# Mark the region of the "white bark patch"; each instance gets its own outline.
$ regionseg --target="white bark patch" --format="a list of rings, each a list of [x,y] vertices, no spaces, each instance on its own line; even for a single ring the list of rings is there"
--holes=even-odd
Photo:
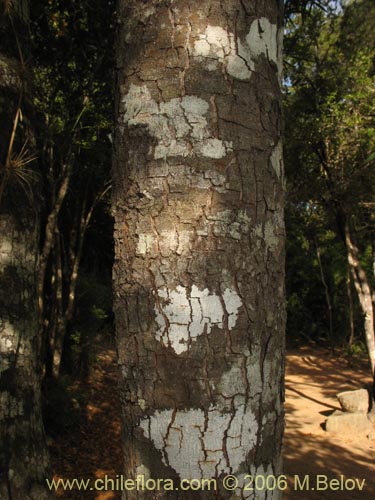
[[[225,157],[227,153],[227,149],[222,141],[216,138],[212,138],[214,139],[209,139],[203,142],[200,148],[201,154],[206,157],[219,159]]]
[[[214,158],[222,158],[226,156],[228,151],[232,150],[232,144],[215,138],[209,128],[206,116],[209,110],[209,103],[202,99],[195,96],[186,96],[182,98],[175,98],[159,104],[152,98],[147,86],[136,86],[131,84],[129,91],[123,98],[125,109],[124,121],[130,126],[143,125],[147,126],[150,134],[159,141],[154,149],[154,159],[165,159],[171,157],[186,157],[190,156]]]
[[[259,56],[264,55],[271,61],[277,64],[281,73],[281,48],[279,48],[280,38],[280,30],[278,31],[276,24],[272,24],[266,17],[254,20],[244,41],[239,38],[235,38],[234,34],[225,30],[219,26],[207,26],[206,30],[194,44],[193,51],[193,56],[207,59],[206,69],[211,70],[217,70],[217,66],[211,62],[217,60],[224,65],[228,74],[237,79],[242,80],[248,80],[255,68],[255,61]]]
[[[174,290],[163,288],[159,289],[157,293],[158,297],[155,306],[156,322],[158,326],[155,337],[166,346],[170,346],[178,354],[185,352],[189,349],[192,342],[205,332],[209,335],[214,325],[222,330],[225,317],[227,317],[229,331],[234,328],[242,302],[236,291],[226,288],[222,295],[225,306],[224,311],[220,296],[210,293],[208,289],[200,290],[194,284],[191,289],[179,286]]]
[[[251,55],[254,59],[263,54],[271,61],[278,63],[278,34],[277,25],[271,23],[267,18],[263,17],[256,20],[251,24],[250,30],[246,38],[246,42],[251,51]]]
[[[2,320],[4,321],[0,321],[0,353],[9,355],[16,353],[23,354],[24,352],[23,342],[19,342],[19,334],[16,330],[13,324],[6,320]],[[4,364],[6,358],[4,355]]]
[[[282,175],[283,169],[283,151],[282,142],[283,141],[279,140],[271,155],[271,163],[273,168],[276,173],[278,178]]]
[[[0,340],[0,349],[2,353],[7,352],[13,352],[13,344],[12,340],[8,337],[1,337]]]
[[[137,246],[136,253],[140,255],[144,255],[148,252],[150,252],[152,248],[155,243],[155,237],[153,234],[147,233],[142,233],[138,235],[138,241]]]
[[[156,449],[162,453],[164,464],[171,466],[183,479],[208,478],[218,476],[223,473],[233,473],[237,471],[255,445],[258,428],[256,417],[249,407],[242,405],[235,409],[234,414],[224,412],[213,406],[206,412],[200,409],[180,410],[173,415],[172,410],[158,411],[140,422],[140,426],[146,437],[152,441]],[[227,452],[228,462],[224,456],[224,448]]]
[[[208,25],[205,32],[195,43],[192,54],[196,57],[208,58],[208,62],[206,66],[208,70],[215,70],[217,66],[212,64],[212,60],[217,60],[226,66],[227,72],[236,79],[245,80],[249,79],[254,68],[254,64],[251,60],[248,47],[244,46],[238,37],[236,44],[235,35],[218,26],[212,26]]]
[[[143,411],[146,410],[147,406],[147,405],[146,401],[142,398],[138,398],[138,404]]]

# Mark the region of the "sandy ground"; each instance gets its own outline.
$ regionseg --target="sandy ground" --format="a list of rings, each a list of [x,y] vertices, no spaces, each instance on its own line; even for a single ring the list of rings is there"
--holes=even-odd
[[[284,467],[289,479],[289,486],[284,495],[284,499],[295,500],[335,499],[348,500],[357,499],[366,500],[375,499],[375,438],[370,439],[365,435],[330,435],[323,428],[327,415],[340,408],[336,394],[345,390],[356,389],[370,382],[366,362],[354,362],[350,368],[346,359],[337,355],[333,356],[328,350],[319,349],[315,350],[310,347],[287,353],[286,389],[286,429],[284,443]],[[362,492],[358,486],[351,492],[348,488],[353,486],[353,480],[342,484],[333,482],[334,487],[339,486],[339,490],[325,489],[317,490],[317,486],[325,488],[324,475],[329,480],[333,479],[352,478],[359,480],[360,484],[365,480]],[[310,478],[310,490],[302,491],[298,489],[298,480],[293,478],[298,475],[301,483],[307,474]],[[317,485],[316,475],[324,477]]]
[[[358,361],[349,366],[346,359],[337,355],[333,356],[328,350],[309,347],[287,352],[286,390],[286,428],[284,442],[284,458],[285,472],[288,477],[288,485],[283,498],[287,500],[314,500],[318,499],[363,500],[375,500],[375,439],[369,439],[364,435],[352,435],[336,436],[330,435],[323,429],[327,414],[340,408],[335,395],[344,390],[359,388],[370,381],[366,363]],[[120,413],[116,379],[115,351],[104,347],[98,355],[96,366],[86,383],[81,386],[88,398],[83,425],[75,431],[51,442],[51,457],[55,478],[103,478],[106,473],[111,478],[122,472],[121,460]],[[118,500],[121,496],[113,492],[73,491],[60,492],[55,496],[68,500]],[[317,490],[326,487],[325,480],[344,480],[343,487],[336,482],[339,488],[336,492],[330,488]],[[310,482],[309,488],[299,489],[307,476]],[[351,481],[344,483],[349,478],[359,481],[359,486]],[[355,489],[351,491],[344,486],[351,487],[354,483]],[[316,478],[319,474],[321,483],[316,484]],[[364,479],[363,490],[358,490]]]

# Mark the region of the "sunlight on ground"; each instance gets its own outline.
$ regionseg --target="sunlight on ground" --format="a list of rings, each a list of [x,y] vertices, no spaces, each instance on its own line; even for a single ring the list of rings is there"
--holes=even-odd
[[[287,356],[286,393],[286,429],[284,443],[284,463],[289,485],[283,496],[283,500],[372,500],[375,496],[375,439],[370,440],[365,436],[341,436],[329,435],[323,428],[328,414],[340,407],[335,395],[344,390],[361,387],[370,381],[366,360],[352,360],[352,365],[348,366],[348,360],[337,353],[334,357],[328,350],[312,347],[298,349],[290,351]],[[74,433],[60,437],[55,442],[51,451],[56,479],[78,477],[95,479],[114,478],[123,470],[120,425],[120,413],[117,380],[117,368],[115,352],[109,349],[98,355],[98,362],[90,375],[89,384],[81,389],[87,393],[86,419],[81,427]],[[307,475],[325,474],[331,478],[339,478],[341,474],[348,478],[366,479],[364,491],[294,491],[291,486],[294,476],[298,475],[302,479]],[[58,491],[55,498],[70,500],[120,500],[120,492],[97,492]]]

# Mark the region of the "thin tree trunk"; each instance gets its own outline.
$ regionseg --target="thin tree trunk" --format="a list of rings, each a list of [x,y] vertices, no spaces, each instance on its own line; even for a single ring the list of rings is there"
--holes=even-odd
[[[70,169],[69,166],[65,168],[65,174],[59,188],[53,208],[49,214],[45,230],[43,247],[40,253],[38,279],[38,304],[39,318],[40,342],[42,342],[45,329],[44,330],[45,312],[45,302],[44,298],[46,273],[48,264],[52,250],[56,242],[56,233],[58,236],[57,228],[58,218],[60,211],[68,190],[70,178]],[[40,344],[38,349],[42,351]]]
[[[334,349],[333,330],[333,323],[332,308],[330,295],[328,286],[325,277],[324,270],[321,259],[320,249],[318,245],[317,239],[315,237],[314,241],[316,249],[316,253],[319,267],[321,280],[324,288],[327,307],[328,316],[329,320],[329,338],[331,345],[332,350]]]
[[[69,253],[69,274],[64,282],[62,263],[62,245],[59,243],[57,251],[59,253],[58,266],[59,271],[57,274],[58,287],[59,293],[57,298],[57,302],[59,311],[57,315],[56,328],[52,351],[53,368],[52,366],[52,375],[56,380],[60,374],[63,352],[63,348],[69,322],[72,320],[74,314],[78,275],[82,256],[83,246],[85,235],[91,219],[92,215],[97,203],[107,191],[106,188],[101,194],[96,197],[87,213],[87,195],[82,205],[81,212],[78,216],[78,221],[76,225],[76,230],[72,232]],[[64,286],[66,296],[64,300],[63,293]]]
[[[44,306],[43,317],[44,315],[43,326],[43,332],[45,337],[46,351],[44,356],[45,360],[44,364],[43,377],[48,378],[53,378],[53,356],[57,327],[57,323],[59,315],[57,298],[59,285],[58,278],[56,251],[56,248],[52,253],[51,258],[51,266],[49,274],[50,280],[49,287],[49,295],[48,300],[43,303],[48,305],[48,309]]]
[[[355,332],[354,323],[353,300],[351,285],[351,273],[349,265],[348,264],[347,273],[347,278],[346,282],[347,286],[348,308],[349,312],[349,327],[350,329],[348,343],[349,352],[350,352],[354,342]]]
[[[347,251],[348,262],[357,294],[364,319],[364,330],[366,342],[371,368],[375,384],[375,348],[374,325],[374,315],[371,290],[364,270],[360,262],[358,249],[353,242],[348,222],[345,225],[345,236]]]
[[[52,375],[56,380],[60,373],[60,368],[62,357],[63,344],[65,335],[66,325],[66,321],[64,313],[63,282],[62,255],[62,251],[60,239],[60,235],[56,233],[56,308],[56,317],[55,330],[53,335],[52,356]]]
[[[283,427],[284,286],[283,281],[284,244],[283,201],[280,131],[280,91],[279,84],[281,16],[274,1],[239,1],[233,0],[149,2],[122,0],[119,5],[117,133],[114,169],[113,203],[116,251],[114,274],[116,323],[123,409],[125,477],[173,478],[177,488],[180,480],[216,478],[218,491],[129,491],[123,493],[123,499],[228,499],[243,495],[246,474],[268,476],[281,474],[281,439]],[[235,493],[222,487],[222,477],[232,473],[238,483]],[[254,492],[254,499],[279,499],[280,491]]]

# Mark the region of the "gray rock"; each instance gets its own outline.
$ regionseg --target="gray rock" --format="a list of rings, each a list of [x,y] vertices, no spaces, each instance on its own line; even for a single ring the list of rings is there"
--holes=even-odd
[[[367,414],[369,410],[370,400],[369,396],[369,392],[365,389],[360,389],[352,391],[347,391],[337,394],[337,397],[343,410],[348,412],[355,413],[363,413]]]
[[[370,421],[365,413],[352,413],[346,412],[336,411],[331,415],[330,415],[326,421],[326,431],[332,433],[339,433],[343,435],[364,434],[368,435],[374,430],[374,426]]]

